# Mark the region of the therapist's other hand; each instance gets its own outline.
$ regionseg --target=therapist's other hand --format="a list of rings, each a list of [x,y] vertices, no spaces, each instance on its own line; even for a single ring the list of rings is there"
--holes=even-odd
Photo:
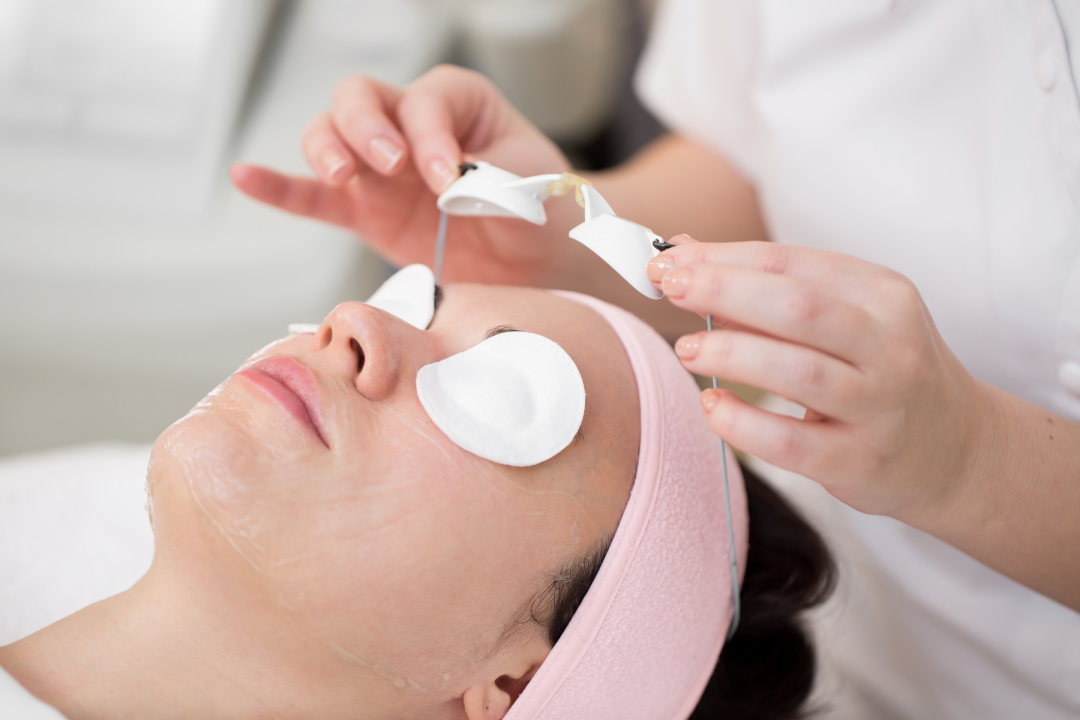
[[[571,166],[556,146],[514,109],[491,82],[478,73],[451,66],[439,66],[403,89],[361,76],[344,79],[334,90],[331,110],[313,119],[302,140],[303,152],[318,178],[287,176],[266,168],[242,164],[234,166],[230,175],[238,188],[253,198],[287,211],[349,228],[393,264],[432,263],[438,218],[435,197],[458,177],[458,163],[473,156],[523,176],[566,171]],[[541,284],[554,265],[560,249],[567,244],[571,213],[566,202],[547,203],[551,220],[542,228],[517,220],[490,218],[451,218],[444,275],[446,280],[533,284]]]
[[[777,415],[747,404],[729,391],[706,390],[701,397],[710,427],[732,445],[770,463],[815,479],[841,501],[861,511],[903,518],[947,511],[963,492],[965,481],[990,448],[984,420],[990,412],[983,384],[971,376],[941,338],[916,288],[907,278],[888,269],[846,255],[769,243],[697,243],[682,235],[675,246],[649,262],[649,276],[676,306],[704,315],[711,312],[720,329],[683,336],[675,347],[689,371],[764,389],[807,407],[804,420]]]

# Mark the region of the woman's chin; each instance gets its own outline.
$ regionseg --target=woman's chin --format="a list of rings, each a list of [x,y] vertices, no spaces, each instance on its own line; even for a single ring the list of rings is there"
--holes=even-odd
[[[169,427],[159,436],[152,449],[150,462],[151,494],[157,478],[167,477],[175,478],[188,488],[193,499],[216,525],[233,524],[230,516],[247,516],[259,488],[255,487],[261,479],[267,477],[270,464],[265,448],[256,443],[247,432],[233,423],[223,422],[212,413],[193,411]]]

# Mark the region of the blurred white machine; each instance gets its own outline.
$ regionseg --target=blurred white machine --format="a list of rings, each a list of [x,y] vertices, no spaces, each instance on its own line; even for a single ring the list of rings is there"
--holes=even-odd
[[[403,85],[448,56],[455,32],[463,38],[467,55],[545,130],[560,138],[576,139],[590,135],[610,110],[612,77],[621,51],[619,0],[0,0],[0,455],[98,439],[150,441],[260,346],[283,334],[288,322],[321,318],[340,301],[365,297],[385,278],[386,267],[343,230],[279,213],[244,198],[227,182],[228,163],[240,159],[307,174],[298,144],[308,120],[327,107],[337,81],[358,72]]]
[[[150,441],[262,345],[284,334],[288,322],[321,318],[341,301],[366,297],[385,277],[386,267],[344,230],[277,212],[243,197],[228,184],[227,165],[239,159],[308,174],[298,145],[306,122],[328,106],[334,84],[349,74],[364,73],[405,84],[442,58],[450,25],[431,12],[410,13],[393,41],[370,47],[330,31],[344,0],[302,0],[284,4],[263,0],[0,0],[0,455],[99,439]],[[349,11],[363,6],[392,20],[394,2],[441,8],[446,0],[356,0]]]
[[[198,218],[205,208],[275,2],[263,0],[0,0],[0,193],[6,197],[133,213]]]

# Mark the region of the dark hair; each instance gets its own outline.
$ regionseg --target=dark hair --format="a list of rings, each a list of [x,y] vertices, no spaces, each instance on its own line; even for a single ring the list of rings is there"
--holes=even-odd
[[[812,689],[816,666],[814,650],[801,615],[821,603],[830,595],[837,577],[834,562],[822,538],[785,499],[752,472],[743,467],[749,514],[749,551],[741,592],[741,620],[734,636],[725,643],[715,669],[690,720],[792,720],[799,718]],[[597,575],[611,540],[607,541],[566,566],[554,576],[547,590],[534,602],[532,618],[546,628],[552,647],[559,640]]]

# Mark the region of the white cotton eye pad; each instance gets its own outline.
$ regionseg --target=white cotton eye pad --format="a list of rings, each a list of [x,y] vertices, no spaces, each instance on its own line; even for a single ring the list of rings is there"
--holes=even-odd
[[[579,430],[585,408],[585,389],[579,372],[574,362],[558,344],[542,336],[524,332],[509,332],[492,337],[470,349],[419,369],[416,382],[420,402],[436,426],[459,447],[495,463],[520,467],[532,466],[548,460],[568,446]]]
[[[434,314],[434,302],[435,280],[431,269],[421,264],[414,264],[403,268],[386,280],[380,288],[364,303],[385,311],[421,330],[425,330],[430,323]]]
[[[320,326],[318,323],[290,323],[288,326],[288,331],[289,335],[310,334],[316,333]]]

